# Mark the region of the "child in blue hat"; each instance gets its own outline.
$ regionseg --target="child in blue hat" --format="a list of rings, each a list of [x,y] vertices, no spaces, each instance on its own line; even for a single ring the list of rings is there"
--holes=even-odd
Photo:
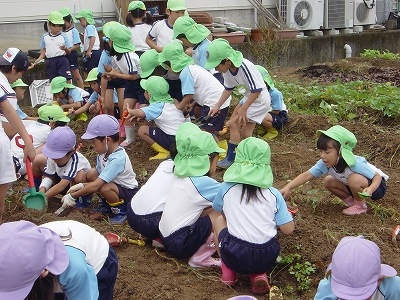
[[[215,210],[224,214],[216,219],[214,224],[215,232],[218,238],[221,258],[222,282],[230,286],[236,285],[237,277],[236,273],[249,274],[253,293],[258,294],[265,294],[270,288],[266,272],[271,272],[280,251],[280,246],[276,237],[278,228],[285,234],[291,234],[294,229],[293,219],[287,208],[286,203],[278,190],[272,187],[273,176],[270,164],[271,158],[271,151],[269,145],[264,141],[253,137],[249,137],[240,142],[237,148],[235,160],[224,174],[224,179],[212,205]]]
[[[365,199],[369,197],[373,200],[380,200],[385,194],[387,189],[386,182],[389,177],[382,171],[366,161],[364,157],[354,155],[352,151],[357,142],[355,135],[347,129],[339,125],[335,125],[327,130],[317,130],[318,139],[317,144],[320,154],[320,160],[311,168],[296,177],[280,190],[286,200],[291,190],[301,185],[314,178],[327,175],[324,179],[324,186],[336,196],[340,198],[348,207],[341,212],[349,216],[362,214],[367,212],[367,207]]]
[[[96,167],[91,169],[87,172],[87,183],[80,183],[71,187],[68,192],[62,199],[62,201],[73,206],[76,200],[81,197],[98,192],[104,200],[101,207],[99,208],[99,212],[111,213],[110,223],[113,225],[122,225],[127,221],[126,210],[126,206],[138,189],[138,183],[129,157],[123,148],[119,146],[119,121],[114,117],[106,114],[102,114],[94,117],[89,123],[82,139],[91,140],[94,150],[97,154]]]

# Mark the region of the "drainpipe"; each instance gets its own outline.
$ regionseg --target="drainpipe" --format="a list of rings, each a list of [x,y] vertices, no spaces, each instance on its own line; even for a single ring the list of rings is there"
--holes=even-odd
[[[346,44],[344,45],[345,53],[345,58],[350,58],[352,55],[352,49],[350,45]]]

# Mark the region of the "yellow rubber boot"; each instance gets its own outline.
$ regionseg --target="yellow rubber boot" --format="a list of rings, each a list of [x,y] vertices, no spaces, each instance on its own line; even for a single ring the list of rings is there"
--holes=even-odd
[[[274,128],[270,128],[266,131],[268,132],[262,137],[267,140],[271,140],[277,136],[278,134],[278,130]]]
[[[156,143],[155,143],[151,145],[151,148],[157,152],[158,152],[158,154],[154,156],[149,158],[149,160],[157,160],[155,159],[163,160],[168,159],[170,156],[170,152],[158,144]]]
[[[227,140],[220,140],[217,144],[219,147],[225,150],[229,149],[228,148],[228,144]],[[225,158],[226,156],[226,152],[222,153],[220,153],[219,156],[219,160],[221,160]]]
[[[261,125],[260,124],[256,124],[255,129],[255,133],[259,136],[261,136],[265,134],[266,133],[266,129]]]

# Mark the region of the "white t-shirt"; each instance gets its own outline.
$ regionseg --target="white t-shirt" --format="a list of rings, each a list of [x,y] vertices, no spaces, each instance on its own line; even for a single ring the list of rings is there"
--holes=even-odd
[[[171,159],[161,162],[160,164],[149,179],[147,181],[133,197],[131,202],[131,206],[134,213],[138,215],[146,215],[157,212],[163,211],[167,197],[172,186],[177,177],[174,175],[173,170],[174,163]]]
[[[163,47],[168,44],[173,40],[173,28],[168,24],[167,19],[163,19],[165,20],[160,20],[155,22],[150,30],[148,34],[150,38],[154,39],[157,45],[161,47]]]
[[[131,32],[132,36],[132,40],[135,46],[135,51],[139,51],[143,52],[151,49],[149,45],[146,42],[146,36],[147,38],[149,32],[152,28],[152,25],[151,25],[144,23],[135,24],[135,26],[133,27],[128,27],[128,28]]]
[[[92,50],[99,50],[100,48],[100,42],[98,34],[95,26],[93,25],[87,25],[84,32],[84,51],[87,51],[89,47],[90,43],[90,39],[91,37],[95,37],[95,40]]]
[[[52,176],[56,174],[62,179],[65,179],[71,181],[75,178],[77,173],[81,170],[89,170],[91,167],[89,162],[80,152],[75,152],[71,157],[66,165],[62,167],[58,167],[54,160],[50,158],[47,159],[47,163],[44,169],[44,174],[48,176]]]
[[[111,58],[111,62],[113,67],[115,66],[124,74],[131,74],[129,75],[136,74],[140,74],[140,63],[139,56],[134,52],[127,52],[122,55],[122,56],[120,60],[116,60],[116,56],[112,56]]]
[[[72,47],[72,43],[65,34],[61,32],[61,33],[58,34],[54,36],[49,33],[45,33],[42,37],[40,43],[41,50],[42,49],[46,48],[46,56],[47,58],[51,58],[60,56],[64,56],[66,53],[64,50],[60,49],[60,46],[67,46],[65,47],[70,48]]]
[[[43,224],[38,227],[48,228],[61,236],[67,236],[71,233],[71,238],[67,240],[63,240],[64,245],[73,247],[82,251],[85,255],[86,262],[94,268],[96,275],[101,269],[108,256],[109,250],[109,245],[106,238],[93,228],[83,223],[72,220],[64,220],[60,221],[55,221]]]

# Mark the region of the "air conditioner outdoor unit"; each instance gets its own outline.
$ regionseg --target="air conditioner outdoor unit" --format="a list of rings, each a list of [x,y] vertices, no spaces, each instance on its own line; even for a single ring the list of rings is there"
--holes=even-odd
[[[324,4],[323,0],[280,0],[279,5],[280,9],[280,13],[283,20],[287,27],[296,29],[301,30],[318,30],[323,27]]]
[[[376,1],[374,0],[355,0],[354,3],[354,25],[368,25],[375,24],[376,22]]]
[[[353,28],[353,17],[354,5],[353,0],[325,0],[324,28],[327,29]]]

